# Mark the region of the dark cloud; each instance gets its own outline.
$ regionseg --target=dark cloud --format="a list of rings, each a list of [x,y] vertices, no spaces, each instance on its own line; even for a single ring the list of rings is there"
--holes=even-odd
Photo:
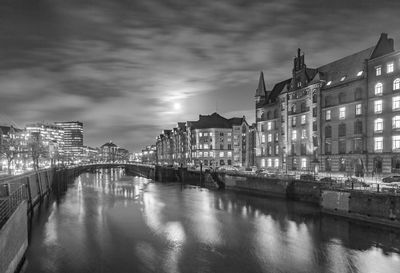
[[[264,69],[267,85],[272,87],[274,83],[290,77],[292,59],[299,46],[306,54],[306,64],[311,67],[316,67],[375,44],[381,32],[387,32],[399,42],[398,33],[400,2],[387,0],[348,1],[294,0],[279,1],[247,0],[227,0],[223,1],[205,0],[117,0],[113,1],[103,0],[94,1],[84,0],[3,0],[0,11],[0,112],[15,119],[19,124],[39,120],[80,120],[85,123],[86,145],[100,145],[110,139],[130,149],[139,149],[145,145],[153,143],[156,135],[164,128],[169,128],[179,121],[196,119],[200,113],[204,114],[217,111],[231,115],[253,115],[254,91],[257,85],[258,72]]]

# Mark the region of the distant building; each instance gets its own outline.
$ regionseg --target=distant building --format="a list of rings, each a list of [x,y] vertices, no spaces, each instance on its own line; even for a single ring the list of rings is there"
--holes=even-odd
[[[256,111],[256,163],[259,168],[275,169],[280,168],[285,171],[338,172],[350,175],[362,176],[366,173],[389,173],[400,169],[400,130],[400,99],[400,63],[400,51],[394,51],[394,42],[384,32],[375,46],[369,48],[317,68],[307,68],[304,56],[299,49],[294,61],[291,77],[278,83],[270,90],[265,89],[264,75],[261,73],[255,97]]]
[[[55,154],[63,155],[64,139],[64,131],[63,127],[52,124],[42,123],[35,123],[26,125],[26,130],[28,134],[35,133],[39,133],[41,141],[42,141],[44,146],[49,147],[49,151],[54,155]]]
[[[100,149],[100,155],[101,161],[110,162],[125,162],[129,161],[129,151],[123,148],[119,147],[111,141],[109,141],[101,146]]]
[[[156,162],[156,145],[150,145],[143,149],[141,155],[142,153],[141,160],[139,160],[143,163],[151,164],[155,164]]]
[[[62,148],[67,157],[72,158],[76,158],[76,159],[81,157],[83,152],[83,123],[78,121],[71,121],[67,122],[56,122],[55,124],[63,128],[64,130],[64,144],[63,148]]]

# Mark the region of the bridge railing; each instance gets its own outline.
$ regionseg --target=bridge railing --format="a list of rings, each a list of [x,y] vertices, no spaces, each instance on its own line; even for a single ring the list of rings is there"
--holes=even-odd
[[[14,212],[23,200],[27,199],[26,185],[21,185],[19,188],[12,192],[9,196],[2,198],[0,198],[0,229],[1,229],[3,225],[4,225]]]

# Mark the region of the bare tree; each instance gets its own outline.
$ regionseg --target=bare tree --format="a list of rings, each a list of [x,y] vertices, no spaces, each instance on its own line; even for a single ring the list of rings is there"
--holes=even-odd
[[[48,156],[48,152],[46,148],[43,144],[40,137],[40,133],[31,133],[28,143],[28,149],[31,156],[33,162],[33,166],[35,170],[39,170],[39,160],[40,158],[44,158]]]
[[[3,138],[3,134],[1,130],[0,131],[0,154],[6,158],[7,162],[8,173],[10,176],[11,172],[11,165],[16,156],[18,152],[17,145],[18,144],[15,138],[15,132],[13,128],[11,127],[9,132],[7,136]]]

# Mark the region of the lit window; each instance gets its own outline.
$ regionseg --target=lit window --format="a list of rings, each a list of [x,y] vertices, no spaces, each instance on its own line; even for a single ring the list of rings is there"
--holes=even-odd
[[[381,74],[381,66],[377,66],[379,67],[375,67],[376,72],[376,76],[382,75]]]
[[[296,126],[296,117],[293,117],[292,120],[292,126]]]
[[[383,87],[382,83],[377,83],[375,86],[375,95],[382,95]]]
[[[261,167],[265,167],[265,159],[261,159]]]
[[[400,96],[395,96],[397,97],[393,97],[392,100],[392,104],[393,110],[399,110],[400,108]]]
[[[382,113],[382,100],[378,100],[374,102],[374,111],[376,114],[381,113]]]
[[[296,140],[297,138],[297,131],[295,130],[293,131],[292,132],[292,140]]]
[[[394,116],[392,119],[392,128],[395,129],[399,129],[400,127],[400,116]]]
[[[392,73],[394,69],[394,65],[392,61],[391,63],[388,63],[387,66],[387,73]]]
[[[307,130],[303,129],[302,130],[301,138],[304,139],[306,138],[306,131]]]
[[[272,142],[272,134],[268,134],[268,142]]]
[[[393,136],[392,139],[392,146],[393,150],[396,149],[400,149],[400,136]]]
[[[327,86],[331,85],[332,81],[328,81],[327,84]]]
[[[203,153],[202,152],[198,152],[198,156],[201,157],[202,157]]]
[[[363,73],[363,71],[359,71],[357,74],[357,76],[361,76]]]
[[[210,138],[213,134],[211,131],[209,134]]]
[[[214,152],[210,152],[209,155],[210,153],[210,157],[214,157]]]
[[[229,137],[233,134],[230,132],[228,132],[227,135]]]
[[[208,136],[208,132],[207,132],[203,134],[205,135],[203,136]]]
[[[275,161],[275,167],[279,167],[279,159],[276,158]]]
[[[279,145],[275,145],[275,155],[278,155],[279,153]]]
[[[279,139],[279,134],[277,131],[275,134],[275,141],[278,141]]]
[[[271,130],[271,122],[268,122],[267,125],[267,130]]]
[[[204,152],[204,157],[208,157],[209,153],[208,155],[208,152]]]
[[[205,149],[209,149],[209,144],[204,144],[203,147]]]
[[[302,158],[301,161],[301,168],[306,168],[307,166],[307,159],[306,158]]]
[[[375,137],[374,140],[374,150],[377,151],[382,151],[383,147],[383,137]]]
[[[228,157],[232,157],[232,152],[230,151],[228,151],[227,154]]]
[[[346,76],[343,76],[340,80],[340,81],[344,81],[346,78]]]
[[[399,90],[400,88],[400,78],[398,78],[394,80],[393,85],[393,90]]]
[[[339,119],[345,119],[345,112],[346,108],[345,107],[341,107],[340,109],[339,107]]]
[[[306,115],[302,115],[301,118],[301,124],[305,124],[306,122]]]
[[[267,163],[267,167],[272,167],[272,162],[271,158],[268,158]]]
[[[375,119],[374,124],[374,131],[377,132],[381,132],[383,129],[383,119],[379,118],[377,119]]]
[[[202,132],[199,132],[199,137],[202,137],[203,133],[202,135]]]
[[[224,157],[224,152],[220,152],[219,155],[219,157]]]
[[[361,115],[362,113],[362,104],[357,104],[356,107],[356,115]]]
[[[326,113],[326,119],[327,121],[331,120],[331,110],[327,110]]]

